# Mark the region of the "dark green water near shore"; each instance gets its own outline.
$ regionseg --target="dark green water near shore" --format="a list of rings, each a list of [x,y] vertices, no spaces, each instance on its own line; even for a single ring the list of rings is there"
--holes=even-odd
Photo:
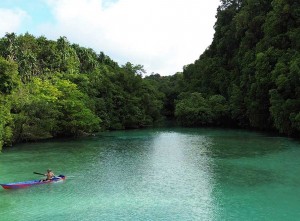
[[[92,220],[181,220],[210,220],[214,221],[229,220],[279,220],[299,220],[300,214],[300,142],[291,139],[238,130],[169,128],[110,132],[101,133],[94,137],[75,140],[53,141],[18,145],[12,148],[4,150],[0,157],[0,183],[5,183],[41,178],[31,172],[43,172],[48,168],[52,168],[56,174],[65,174],[68,180],[62,183],[41,185],[29,188],[16,190],[0,190],[0,221],[39,220]]]

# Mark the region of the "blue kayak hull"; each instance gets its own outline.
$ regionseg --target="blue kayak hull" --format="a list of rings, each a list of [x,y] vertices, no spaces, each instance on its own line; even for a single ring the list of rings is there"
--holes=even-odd
[[[10,183],[6,184],[0,184],[4,189],[16,189],[29,187],[31,186],[43,184],[57,182],[65,180],[66,177],[64,175],[60,175],[55,177],[50,180],[45,181],[37,180],[33,180],[21,182]]]

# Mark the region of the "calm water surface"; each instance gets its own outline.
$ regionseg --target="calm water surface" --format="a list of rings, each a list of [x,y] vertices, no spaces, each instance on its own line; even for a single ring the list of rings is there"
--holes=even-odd
[[[48,168],[52,168],[56,174],[63,174],[68,177],[64,183],[48,184],[18,190],[0,190],[0,221],[53,220],[71,221],[82,220],[168,220],[172,221],[197,220],[217,221],[230,220],[257,220],[288,221],[299,220],[300,214],[300,142],[286,138],[269,136],[257,133],[235,130],[197,129],[175,129],[152,129],[101,133],[94,137],[77,140],[53,141],[48,142],[18,145],[0,154],[0,183],[5,183],[42,178],[32,172],[44,172]]]

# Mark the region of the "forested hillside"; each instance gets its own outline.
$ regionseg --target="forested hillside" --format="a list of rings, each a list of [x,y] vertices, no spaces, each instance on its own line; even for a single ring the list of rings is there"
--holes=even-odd
[[[1,103],[0,116],[0,150],[3,145],[10,145],[16,142],[36,140],[61,136],[75,136],[107,129],[118,129],[137,128],[151,125],[160,119],[164,96],[165,95],[157,91],[142,78],[143,66],[127,63],[121,67],[102,52],[98,54],[91,49],[85,48],[75,44],[70,44],[66,38],[62,37],[55,41],[49,40],[44,37],[35,37],[27,33],[19,36],[11,33],[0,39],[0,99]]]
[[[249,127],[264,130],[274,130],[287,135],[294,135],[299,136],[300,132],[300,0],[222,0],[217,12],[217,21],[215,25],[215,32],[213,42],[195,63],[185,66],[183,73],[183,79],[185,86],[177,100],[175,114],[178,120],[184,125],[192,126],[207,125],[237,125],[241,127]]]
[[[23,35],[6,34],[0,41],[0,147],[17,142],[64,136],[75,136],[103,130],[138,128],[152,125],[163,118],[175,119],[183,126],[236,126],[276,132],[291,136],[299,136],[300,132],[300,2],[295,0],[222,0],[217,12],[214,37],[212,43],[194,64],[185,65],[183,72],[170,76],[161,76],[157,73],[142,79],[143,66],[129,63],[120,66],[101,51],[99,55],[91,49],[72,44],[63,36],[55,41],[43,37],[35,37],[27,33]]]

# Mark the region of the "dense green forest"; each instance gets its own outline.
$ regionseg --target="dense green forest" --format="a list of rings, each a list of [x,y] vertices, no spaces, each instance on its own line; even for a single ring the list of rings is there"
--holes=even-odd
[[[155,74],[143,78],[143,65],[135,65],[129,62],[121,66],[102,52],[97,53],[91,49],[70,43],[64,36],[54,41],[43,36],[37,37],[30,34],[18,35],[8,32],[0,41],[0,149],[17,142],[30,141],[54,137],[79,136],[103,130],[138,128],[149,126],[164,119],[176,119],[182,126],[226,126],[248,128],[277,132],[291,136],[299,136],[300,128],[300,2],[295,0],[222,0],[217,12],[213,42],[194,64],[185,65],[182,73],[177,73],[171,76],[162,76]]]
[[[128,62],[121,67],[102,52],[98,54],[91,49],[85,48],[75,44],[70,44],[66,38],[62,37],[55,41],[48,40],[44,37],[35,37],[27,33],[17,37],[13,32],[0,39],[0,99],[1,103],[0,116],[0,147],[10,145],[17,142],[28,141],[63,136],[77,136],[87,134],[101,130],[136,128],[152,125],[161,119],[161,110],[163,105],[164,95],[151,86],[148,82],[143,80],[141,75],[144,71],[142,65],[134,65]]]
[[[201,56],[193,63],[184,67],[183,78],[185,85],[176,102],[175,115],[182,124],[190,126],[207,125],[236,125],[241,127],[277,131],[286,135],[299,136],[300,128],[300,0],[222,0],[217,12],[217,20],[214,27],[215,31],[213,42]]]

